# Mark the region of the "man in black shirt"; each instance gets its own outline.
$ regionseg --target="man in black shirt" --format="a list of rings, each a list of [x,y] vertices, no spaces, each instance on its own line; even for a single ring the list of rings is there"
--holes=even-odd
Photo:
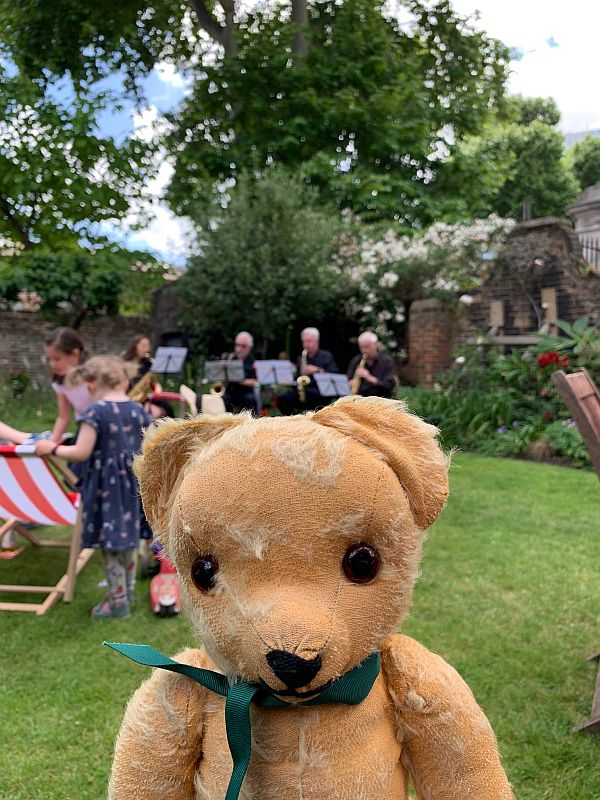
[[[247,331],[242,331],[235,336],[234,351],[228,358],[243,361],[244,379],[240,382],[228,382],[223,396],[223,400],[227,411],[238,413],[243,410],[248,410],[257,415],[257,401],[255,390],[257,383],[256,372],[254,366],[254,356],[252,352],[253,338]]]
[[[363,396],[378,396],[390,398],[396,384],[395,369],[395,363],[391,357],[379,351],[379,340],[376,334],[370,331],[365,331],[358,338],[360,354],[354,357],[348,367],[347,374],[351,387],[354,379],[360,380],[356,394]],[[364,366],[359,365],[364,358]]]
[[[305,401],[301,402],[297,386],[279,396],[277,404],[282,414],[288,415],[318,408],[326,405],[333,399],[321,396],[313,374],[320,372],[338,372],[338,368],[332,354],[328,351],[319,348],[320,336],[318,329],[310,327],[301,331],[301,338],[302,348],[305,353],[305,358],[301,355],[296,359],[297,376],[303,375],[309,377],[310,381],[305,388]]]

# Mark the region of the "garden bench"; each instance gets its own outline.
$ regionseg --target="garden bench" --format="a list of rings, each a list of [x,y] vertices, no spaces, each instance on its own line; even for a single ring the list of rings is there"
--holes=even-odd
[[[23,602],[0,602],[0,611],[23,611],[43,615],[62,597],[65,603],[73,600],[76,578],[93,553],[92,549],[81,550],[81,533],[82,515],[80,497],[76,492],[67,492],[60,483],[50,464],[72,484],[76,477],[59,461],[51,457],[36,456],[35,445],[0,445],[0,519],[5,521],[0,526],[0,541],[10,531],[14,531],[37,547],[68,548],[69,554],[66,572],[54,586],[42,585],[0,584],[0,593],[22,593],[47,595],[41,603]],[[46,526],[67,526],[73,528],[68,539],[41,539],[29,528],[24,523]]]
[[[576,423],[588,450],[592,463],[597,474],[600,479],[600,393],[586,369],[568,374],[561,370],[554,372],[552,377],[556,387]],[[599,667],[590,718],[573,728],[577,731],[582,730],[600,732],[600,651],[589,657],[590,661],[599,661]]]

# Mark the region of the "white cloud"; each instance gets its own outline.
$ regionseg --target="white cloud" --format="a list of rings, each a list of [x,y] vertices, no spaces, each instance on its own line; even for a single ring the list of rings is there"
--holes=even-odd
[[[184,77],[179,73],[171,62],[161,62],[156,64],[155,69],[161,81],[175,88],[183,88],[186,84]]]
[[[522,59],[511,63],[512,72],[508,87],[510,92],[533,96],[550,96],[556,100],[563,115],[560,127],[564,130],[582,130],[581,123],[585,128],[600,127],[600,97],[595,84],[597,69],[597,35],[600,24],[600,4],[586,0],[571,0],[568,4],[554,0],[502,0],[453,0],[454,9],[462,15],[474,14],[477,9],[481,15],[476,25],[508,46],[521,49],[524,53]]]

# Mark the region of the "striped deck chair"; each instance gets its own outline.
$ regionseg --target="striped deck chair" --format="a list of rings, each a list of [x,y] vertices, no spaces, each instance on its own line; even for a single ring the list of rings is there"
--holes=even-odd
[[[50,467],[50,463],[68,480],[73,481],[74,477],[65,465],[53,457],[40,457],[35,454],[35,445],[0,445],[0,519],[5,521],[0,527],[0,541],[10,531],[14,531],[37,547],[64,547],[69,549],[67,571],[54,586],[43,586],[12,584],[0,584],[0,593],[31,593],[47,595],[42,603],[14,602],[0,602],[0,611],[28,611],[43,616],[61,597],[65,603],[73,600],[76,577],[94,552],[92,549],[81,550],[81,503],[78,493],[67,493]],[[72,526],[71,538],[63,540],[40,539],[29,529],[22,525],[26,522],[34,523],[45,526]]]

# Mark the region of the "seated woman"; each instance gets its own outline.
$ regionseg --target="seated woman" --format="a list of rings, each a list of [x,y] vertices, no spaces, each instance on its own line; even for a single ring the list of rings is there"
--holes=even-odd
[[[158,399],[148,400],[148,396],[154,391],[160,391],[160,386],[151,372],[152,364],[150,339],[145,334],[136,334],[131,338],[122,354],[123,359],[127,366],[130,377],[130,381],[127,393],[130,397],[143,405],[147,412],[151,414],[154,419],[165,416],[174,416],[172,406],[166,401]]]

